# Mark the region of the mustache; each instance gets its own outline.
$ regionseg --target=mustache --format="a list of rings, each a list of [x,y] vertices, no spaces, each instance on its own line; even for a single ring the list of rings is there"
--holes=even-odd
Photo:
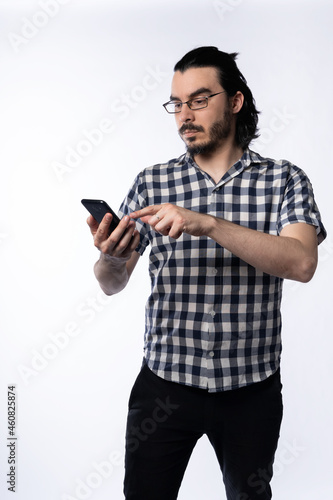
[[[203,132],[204,130],[202,126],[197,126],[190,123],[184,123],[179,129],[179,134],[183,134],[186,131],[194,131]]]

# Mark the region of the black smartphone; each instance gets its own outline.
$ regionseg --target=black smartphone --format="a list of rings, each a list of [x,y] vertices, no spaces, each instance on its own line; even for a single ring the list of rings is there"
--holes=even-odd
[[[82,199],[81,202],[99,224],[107,213],[111,213],[113,217],[109,229],[108,234],[110,235],[117,226],[119,224],[120,220],[113,210],[109,206],[105,201],[101,200],[86,199]]]

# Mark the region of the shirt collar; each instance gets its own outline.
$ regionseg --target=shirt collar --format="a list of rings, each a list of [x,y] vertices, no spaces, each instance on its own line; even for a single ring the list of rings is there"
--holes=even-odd
[[[253,151],[248,148],[246,148],[243,153],[242,157],[235,163],[231,167],[223,176],[216,186],[216,187],[220,187],[220,186],[239,174],[245,169],[249,167],[251,164],[258,163],[262,163],[263,159],[259,154]],[[188,152],[184,156],[184,162],[186,162],[192,166],[196,168],[201,170],[195,162]]]

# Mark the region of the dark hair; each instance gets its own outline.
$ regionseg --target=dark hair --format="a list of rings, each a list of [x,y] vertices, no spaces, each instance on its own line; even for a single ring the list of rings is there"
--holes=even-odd
[[[239,53],[226,53],[218,50],[218,48],[213,46],[203,46],[195,49],[187,53],[174,67],[174,71],[178,71],[183,72],[190,68],[210,67],[214,67],[218,70],[220,83],[229,96],[234,96],[238,90],[244,95],[244,103],[237,115],[236,128],[236,141],[238,145],[245,149],[251,141],[259,136],[257,127],[259,111],[256,109],[255,102],[251,91],[247,85],[247,81],[238,68],[235,61]]]

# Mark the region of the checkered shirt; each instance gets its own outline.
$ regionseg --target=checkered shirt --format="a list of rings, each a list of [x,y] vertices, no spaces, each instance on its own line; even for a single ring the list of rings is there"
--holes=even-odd
[[[200,388],[213,392],[235,389],[264,380],[279,368],[281,349],[281,317],[280,308],[283,279],[268,274],[254,268],[208,237],[194,237],[185,233],[177,240],[160,234],[138,219],[137,226],[141,237],[137,251],[142,255],[147,246],[151,246],[149,265],[151,292],[146,305],[146,324],[144,340],[144,351],[147,364],[154,373],[167,380]],[[258,231],[278,235],[286,224],[301,222],[316,226],[319,244],[326,235],[313,195],[311,183],[303,171],[286,160],[276,161],[264,158],[247,148],[240,160],[233,165],[217,184],[186,153],[177,159],[145,169],[136,178],[119,211],[121,216],[153,204],[171,203],[193,211],[209,214]]]

